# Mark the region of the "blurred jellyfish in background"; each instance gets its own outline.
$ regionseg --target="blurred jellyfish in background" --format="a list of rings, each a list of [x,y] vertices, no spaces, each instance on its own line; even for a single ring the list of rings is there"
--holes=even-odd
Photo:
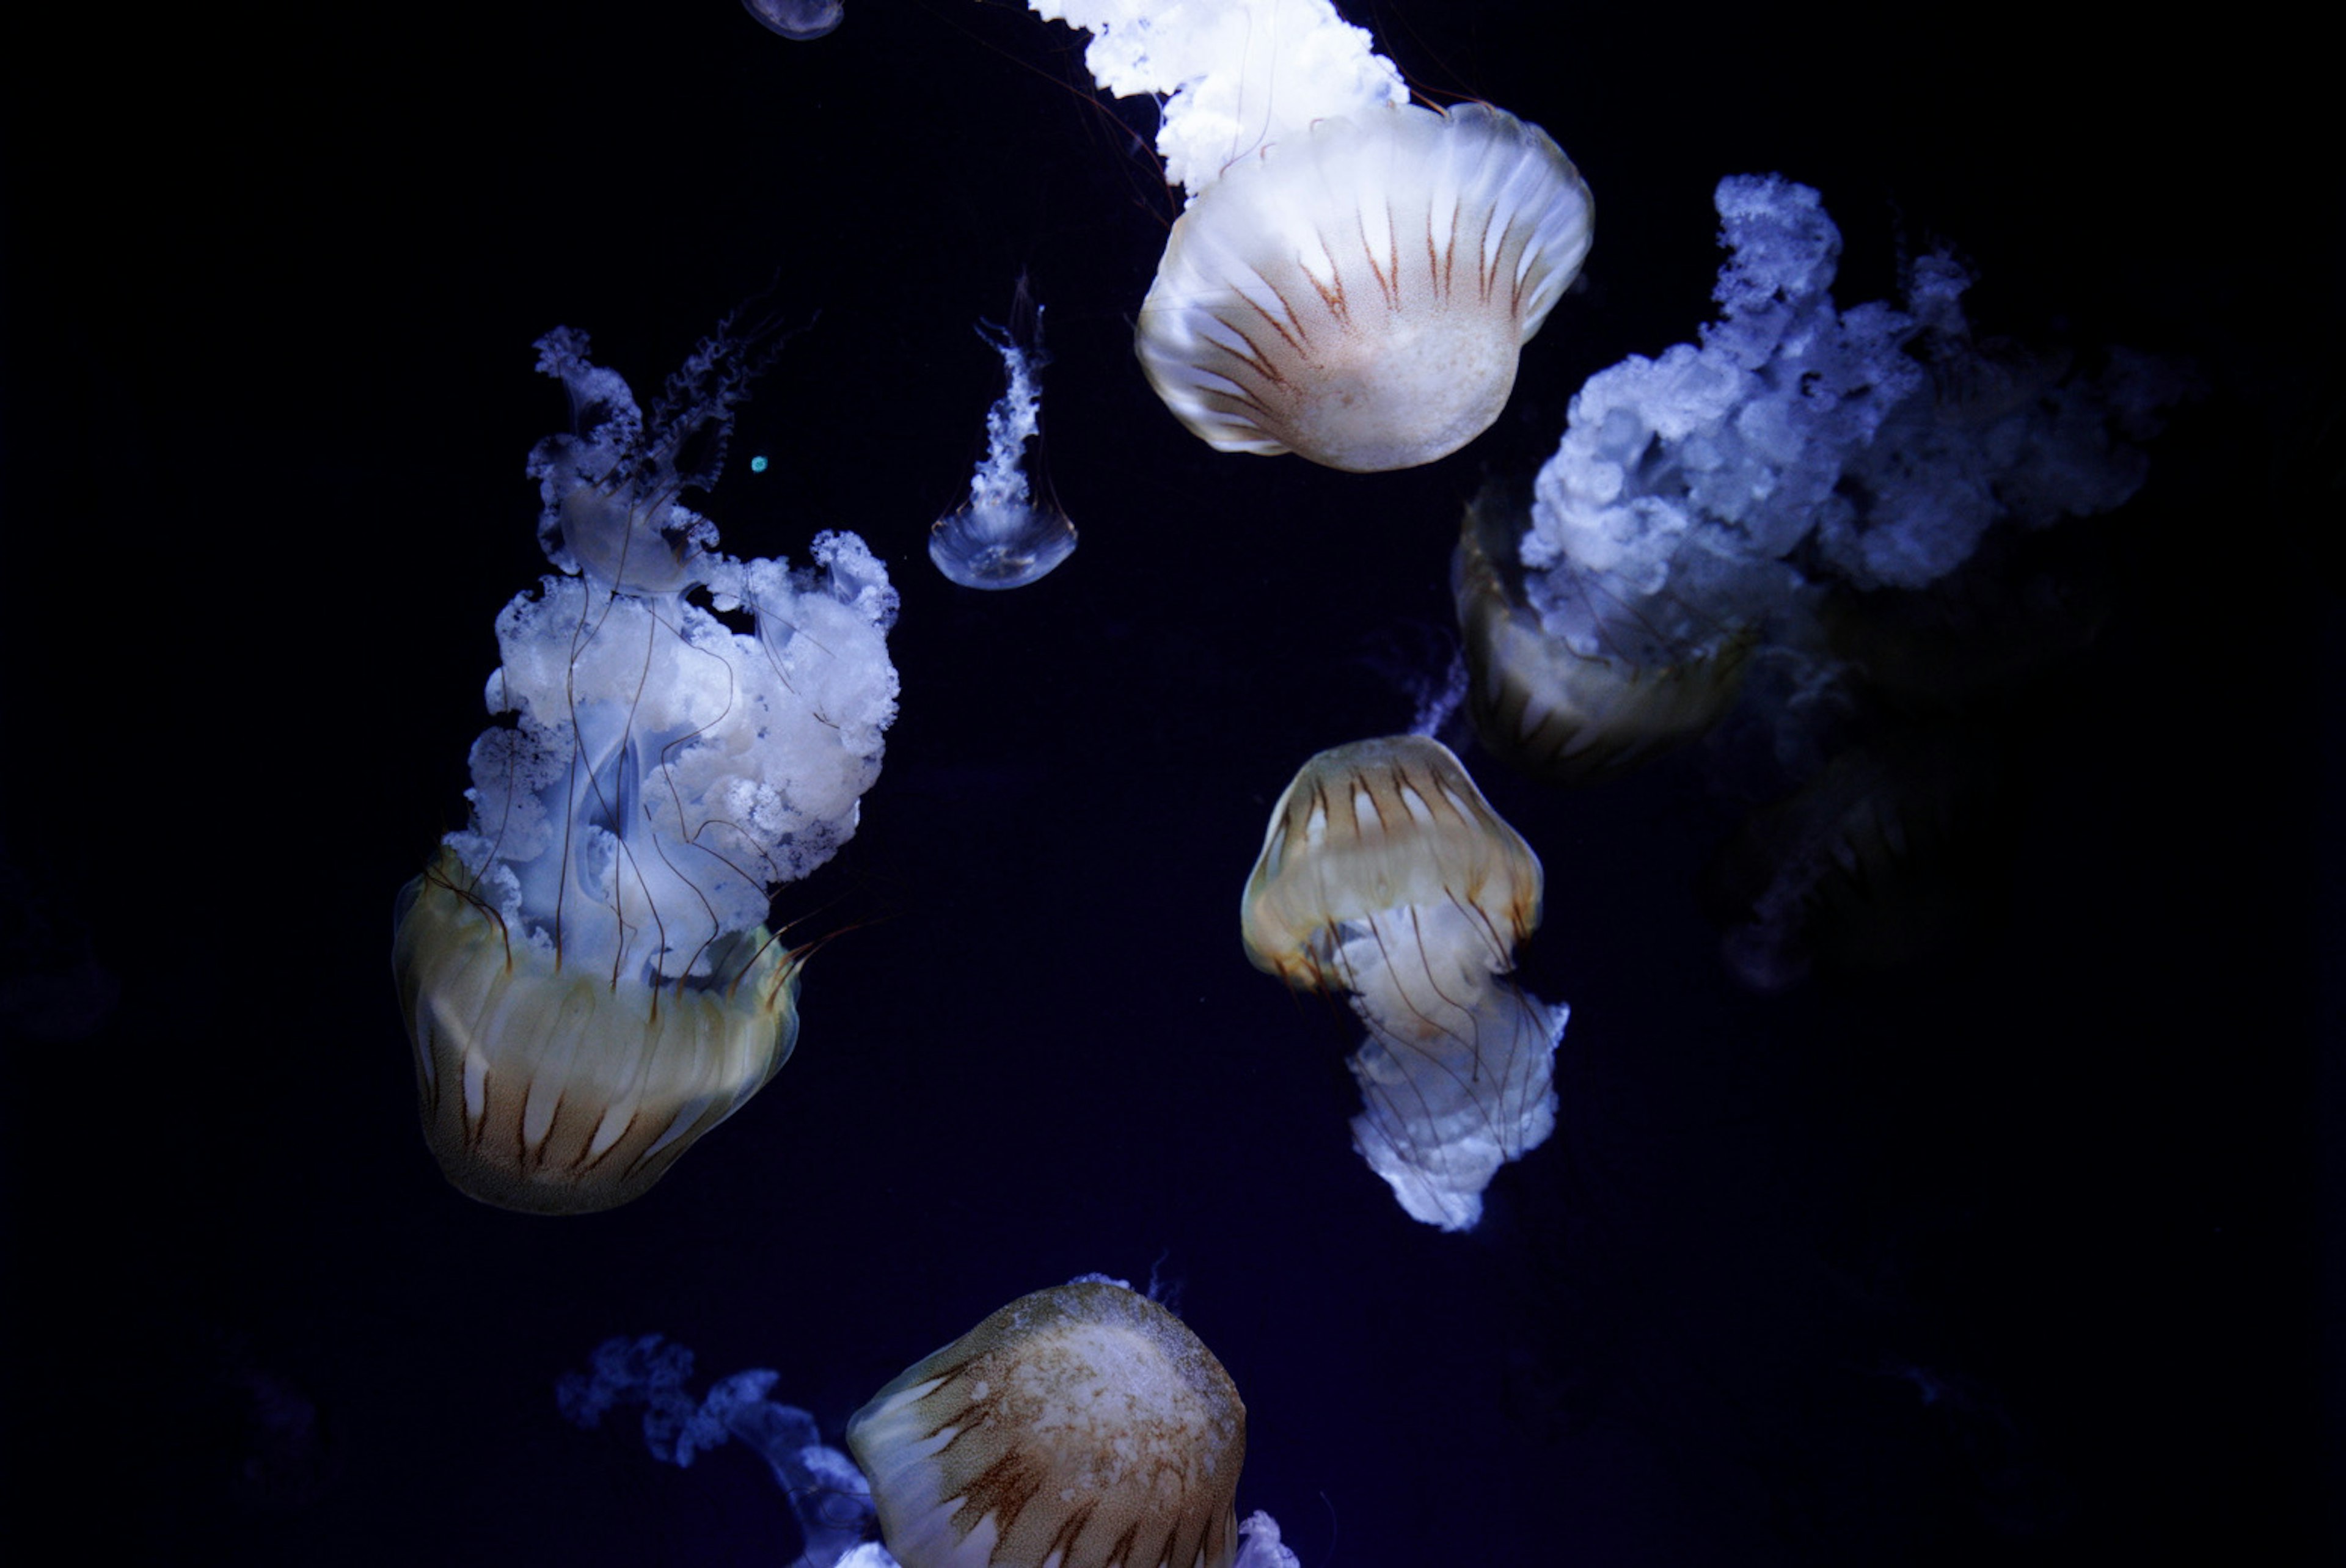
[[[777,35],[795,40],[807,40],[821,37],[836,29],[843,19],[843,0],[743,0],[743,8],[761,25]]]
[[[1042,310],[1023,273],[1017,283],[1010,323],[1006,329],[982,322],[978,333],[1000,353],[1008,384],[987,413],[988,454],[976,467],[967,503],[939,518],[932,529],[929,553],[940,571],[957,585],[980,589],[1012,589],[1035,582],[1068,557],[1077,545],[1076,529],[1053,495],[1041,450],[1039,372],[1049,362],[1042,340]],[[1037,443],[1033,485],[1025,471],[1028,442]]]
[[[1949,772],[1966,765],[1940,746],[1893,736],[1829,769],[1853,744],[1852,716],[1950,703],[1953,684],[2014,669],[2085,635],[2077,600],[2014,563],[2022,540],[2061,518],[2109,510],[2134,494],[2147,467],[2140,448],[2179,389],[2171,371],[2122,352],[2090,377],[2061,359],[1975,340],[1961,303],[1971,279],[1943,253],[1910,264],[1903,301],[1837,309],[1831,295],[1841,239],[1814,189],[1771,176],[1729,178],[1716,190],[1727,257],[1714,291],[1720,315],[1692,342],[1599,372],[1576,394],[1559,451],[1539,473],[1530,505],[1488,494],[1466,514],[1453,583],[1472,672],[1469,703],[1483,743],[1542,777],[1575,781],[1604,777],[1711,731],[1749,690],[1760,693],[1765,751],[1783,791],[1815,786],[1807,800],[1746,838],[1739,880],[1753,906],[1737,967],[1757,980],[1799,970],[1762,953],[1789,936],[1834,867],[1887,869],[1970,785]],[[1760,869],[1774,844],[1788,881]]]
[[[1265,841],[1241,901],[1242,938],[1253,963],[1298,988],[1342,993],[1369,1033],[1352,1064],[1365,1105],[1352,1124],[1355,1147],[1413,1217],[1449,1231],[1472,1228],[1481,1217],[1481,1195],[1501,1165],[1519,1158],[1548,1138],[1556,1119],[1552,1062],[1570,1010],[1530,996],[1507,981],[1516,946],[1539,924],[1544,874],[1530,846],[1493,811],[1454,754],[1426,737],[1404,736],[1339,746],[1308,760],[1274,808]]]
[[[1593,204],[1578,172],[1545,132],[1493,107],[1470,103],[1445,113],[1413,106],[1397,71],[1325,0],[1029,0],[1036,14],[1092,33],[1086,63],[1099,86],[1119,96],[1148,92],[1165,100],[1157,148],[1189,202],[1172,231],[1137,327],[1137,348],[1152,386],[1183,424],[1217,449],[1271,455],[1290,452],[1338,469],[1374,472],[1427,463],[1461,447],[1494,422],[1513,389],[1518,354],[1579,270],[1592,239]]]
[[[691,1354],[656,1337],[606,1341],[586,1374],[566,1374],[556,1387],[564,1415],[590,1429],[617,1406],[642,1404],[645,1438],[656,1458],[679,1465],[736,1436],[768,1458],[799,1516],[807,1544],[794,1568],[985,1568],[1054,1563],[1059,1568],[1298,1568],[1266,1513],[1238,1522],[1233,1503],[1245,1451],[1246,1410],[1225,1369],[1188,1328],[1158,1303],[1103,1275],[1021,1297],[893,1380],[848,1421],[845,1453],[822,1444],[811,1414],[768,1400],[777,1373],[750,1370],[720,1381],[699,1402],[685,1392]],[[875,1521],[883,1545],[862,1541]]]
[[[560,572],[507,605],[496,626],[503,663],[487,683],[492,726],[472,748],[471,820],[400,895],[393,969],[413,1048],[424,1133],[446,1176],[468,1195],[505,1207],[544,1213],[592,1212],[639,1196],[693,1141],[738,1109],[784,1062],[795,1043],[800,960],[764,924],[771,888],[807,876],[852,834],[895,710],[897,681],[884,642],[897,603],[883,566],[853,534],[818,535],[810,568],[720,555],[715,528],[677,499],[716,480],[736,405],[769,352],[766,332],[729,337],[729,322],[699,346],[646,417],[621,377],[589,362],[586,335],[560,328],[538,341],[538,368],[568,391],[576,432],[539,442],[529,460],[544,502],[539,541]],[[718,616],[745,612],[756,634],[737,633]]]

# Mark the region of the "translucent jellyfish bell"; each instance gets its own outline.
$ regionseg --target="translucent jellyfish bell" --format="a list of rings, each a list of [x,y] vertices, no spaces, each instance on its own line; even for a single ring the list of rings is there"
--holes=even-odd
[[[1227,1371],[1190,1330],[1163,1307],[1116,1282],[1094,1277],[1019,1298],[895,1379],[849,1421],[846,1442],[871,1485],[886,1548],[906,1568],[983,1568],[1049,1563],[1056,1568],[1229,1568],[1239,1549],[1234,1500],[1245,1449],[1246,1410]]]
[[[1308,760],[1278,802],[1241,902],[1241,935],[1254,964],[1300,988],[1344,993],[1369,1036],[1352,1063],[1365,1107],[1353,1123],[1355,1146],[1413,1217],[1452,1230],[1471,1228],[1480,1217],[1481,1194],[1499,1166],[1543,1143],[1554,1127],[1553,1054],[1569,1015],[1509,983],[1515,949],[1538,924],[1543,871],[1528,844],[1493,811],[1453,753],[1426,737],[1402,736],[1333,748]]]
[[[1038,581],[1068,557],[1078,543],[1075,527],[1054,496],[1040,453],[1040,372],[1049,362],[1042,340],[1042,309],[1021,275],[1007,329],[982,322],[979,334],[996,349],[1004,361],[1007,388],[987,412],[988,453],[974,473],[968,501],[934,523],[930,540],[931,558],[944,575],[963,586],[991,590],[1015,588]],[[1036,442],[1033,484],[1025,472],[1028,442]]]
[[[764,925],[770,888],[808,874],[852,833],[895,709],[896,677],[884,645],[896,604],[883,567],[854,535],[819,535],[811,569],[719,555],[715,529],[675,499],[714,480],[732,412],[760,358],[758,334],[731,340],[721,328],[669,382],[648,420],[621,378],[587,361],[585,336],[561,329],[540,341],[540,368],[569,391],[578,430],[538,443],[530,461],[544,499],[540,541],[562,574],[511,602],[496,621],[503,664],[487,684],[495,725],[472,748],[471,820],[402,895],[394,925],[393,970],[413,1049],[425,1136],[448,1179],[475,1198],[525,1212],[581,1213],[628,1202],[773,1075],[795,1044],[799,961]],[[756,635],[735,633],[691,596],[703,590],[714,610],[750,613]]]
[[[1158,147],[1190,203],[1174,228],[1137,323],[1136,348],[1153,387],[1183,424],[1217,449],[1270,455],[1290,452],[1335,468],[1372,473],[1429,463],[1461,447],[1494,423],[1512,391],[1518,354],[1582,266],[1592,238],[1593,201],[1576,168],[1544,131],[1491,106],[1467,105],[1444,113],[1412,106],[1396,70],[1325,0],[1200,0],[1177,6],[1139,0],[1029,0],[1034,9],[1096,34],[1086,58],[1097,82],[1115,92],[1168,94]]]
[[[822,36],[836,29],[843,19],[843,0],[743,0],[744,9],[762,25],[786,38],[804,41]]]

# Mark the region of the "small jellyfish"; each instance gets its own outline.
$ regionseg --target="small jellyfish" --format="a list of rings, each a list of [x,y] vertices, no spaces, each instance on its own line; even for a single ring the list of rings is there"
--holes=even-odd
[[[1086,60],[1098,84],[1113,92],[1168,95],[1158,144],[1168,175],[1188,193],[1138,319],[1136,346],[1151,385],[1184,425],[1217,449],[1270,455],[1291,452],[1336,469],[1372,473],[1428,463],[1459,448],[1494,423],[1511,393],[1519,354],[1582,266],[1593,235],[1593,200],[1576,168],[1544,131],[1489,105],[1467,104],[1445,113],[1411,105],[1397,71],[1325,0],[1208,0],[1175,8],[1137,0],[1029,0],[1034,10],[1095,33]]]
[[[1253,963],[1299,988],[1343,993],[1368,1033],[1352,1064],[1365,1106],[1352,1123],[1355,1147],[1413,1217],[1451,1231],[1472,1228],[1481,1215],[1481,1195],[1500,1166],[1540,1145],[1554,1129],[1553,1055],[1570,1010],[1533,998],[1507,981],[1515,949],[1539,923],[1543,878],[1539,860],[1521,837],[1493,811],[1454,754],[1430,738],[1402,736],[1336,747],[1308,760],[1278,802],[1241,902],[1241,935]]]
[[[1020,275],[1007,329],[981,322],[979,333],[1002,357],[1008,385],[987,414],[988,453],[976,468],[967,502],[940,517],[932,529],[929,553],[944,575],[964,587],[995,590],[1021,587],[1038,580],[1067,558],[1076,545],[1076,531],[1053,494],[1041,453],[1039,373],[1049,362],[1042,340],[1042,306],[1033,299],[1027,278]],[[1033,487],[1025,470],[1026,443],[1036,443]]]
[[[761,25],[777,35],[794,40],[808,40],[822,36],[836,29],[843,19],[843,0],[743,0],[744,9]]]
[[[715,528],[676,499],[715,480],[737,403],[763,357],[763,333],[732,338],[722,326],[673,377],[648,419],[622,378],[588,361],[586,336],[560,328],[539,341],[539,369],[568,390],[576,432],[543,440],[530,456],[544,502],[539,540],[560,573],[514,600],[496,620],[503,663],[486,687],[496,723],[472,748],[471,819],[401,895],[394,923],[393,973],[413,1045],[424,1134],[446,1176],[470,1196],[524,1212],[581,1213],[625,1203],[650,1186],[691,1143],[740,1107],[780,1068],[795,1044],[800,959],[764,925],[771,888],[810,873],[852,834],[895,710],[896,679],[884,640],[897,605],[883,566],[853,534],[819,535],[811,570],[719,555]],[[750,614],[755,636],[732,631],[711,610]]]
[[[904,1568],[959,1568],[1051,1563],[1059,1568],[1229,1568],[1240,1548],[1233,1502],[1245,1451],[1246,1410],[1232,1380],[1210,1351],[1167,1308],[1116,1281],[1092,1277],[1018,1298],[896,1378],[849,1421],[846,1442],[870,1483],[885,1545]]]

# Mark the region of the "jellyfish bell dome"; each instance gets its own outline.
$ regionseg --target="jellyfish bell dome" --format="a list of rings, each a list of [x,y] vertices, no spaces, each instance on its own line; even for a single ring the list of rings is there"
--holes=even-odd
[[[797,1041],[801,956],[760,927],[721,939],[708,975],[668,983],[600,972],[520,939],[471,886],[474,880],[454,850],[443,848],[427,871],[402,890],[395,920],[393,965],[403,1013],[411,1033],[424,1137],[447,1180],[469,1196],[499,1207],[536,1214],[584,1214],[616,1207],[647,1192],[691,1145],[745,1105],[787,1061]]]
[[[870,1483],[887,1551],[906,1568],[1230,1568],[1239,1545],[1233,1502],[1245,1450],[1245,1409],[1229,1375],[1198,1338],[1162,1306],[1112,1280],[1086,1278],[1018,1298],[896,1378],[849,1421],[846,1442]]]
[[[1454,753],[1429,737],[1405,735],[1352,743],[1322,751],[1307,761],[1274,807],[1264,843],[1242,898],[1240,934],[1255,966],[1307,990],[1356,983],[1334,964],[1347,932],[1405,909],[1448,910],[1479,938],[1479,956],[1498,956],[1483,972],[1511,968],[1511,952],[1539,923],[1543,887],[1541,862],[1518,833],[1493,810]]]
[[[1444,113],[1408,105],[1381,105],[1320,120],[1237,159],[1198,195],[1175,225],[1137,323],[1136,349],[1153,388],[1188,428],[1217,449],[1271,455],[1290,452],[1339,470],[1378,472],[1427,463],[1457,450],[1495,421],[1512,392],[1520,346],[1534,335],[1584,262],[1593,234],[1593,200],[1576,168],[1545,131],[1490,105],[1466,104]]]

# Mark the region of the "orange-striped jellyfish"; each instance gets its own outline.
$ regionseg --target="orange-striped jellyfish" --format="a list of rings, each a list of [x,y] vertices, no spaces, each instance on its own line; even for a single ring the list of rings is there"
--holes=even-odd
[[[1414,735],[1358,742],[1321,752],[1305,763],[1277,804],[1241,903],[1241,937],[1254,964],[1299,988],[1341,993],[1368,1033],[1352,1064],[1364,1104],[1352,1124],[1355,1147],[1412,1217],[1450,1231],[1471,1228],[1481,1217],[1482,1194],[1499,1167],[1542,1144],[1554,1128],[1553,1057],[1570,1010],[1533,997],[1508,981],[1515,948],[1539,923],[1544,873],[1531,847],[1491,809],[1454,755],[1438,742]]]
[[[765,1455],[799,1515],[806,1548],[794,1568],[1300,1568],[1268,1513],[1237,1519],[1234,1501],[1246,1449],[1247,1410],[1229,1373],[1193,1331],[1159,1303],[1106,1276],[1093,1275],[1017,1298],[891,1381],[847,1423],[847,1454],[821,1443],[811,1415],[771,1400],[778,1374],[762,1369],[729,1376],[697,1401],[684,1390],[692,1354],[655,1336],[606,1341],[585,1373],[562,1377],[556,1396],[566,1417],[590,1428],[619,1406],[644,1405],[643,1431],[656,1458],[679,1465],[734,1438]]]
[[[1168,178],[1188,193],[1137,324],[1136,348],[1152,386],[1181,423],[1217,449],[1271,455],[1290,452],[1337,469],[1372,473],[1428,463],[1463,446],[1495,421],[1513,388],[1519,354],[1580,269],[1593,236],[1593,200],[1576,168],[1545,131],[1490,105],[1468,104],[1445,113],[1413,105],[1395,68],[1325,0],[1029,0],[1036,14],[1093,33],[1086,60],[1097,84],[1118,95],[1149,92],[1164,100],[1158,146]]]
[[[472,1197],[540,1214],[588,1212],[626,1202],[646,1191],[693,1142],[740,1107],[788,1058],[797,1036],[798,959],[765,923],[771,889],[812,871],[852,833],[895,709],[896,678],[884,642],[897,603],[883,566],[853,534],[818,535],[811,568],[721,555],[714,527],[678,500],[715,480],[732,412],[760,358],[757,336],[705,340],[647,417],[620,377],[588,361],[586,336],[562,329],[539,341],[539,368],[569,392],[576,431],[539,443],[530,459],[544,501],[540,541],[559,572],[508,605],[496,622],[503,663],[487,682],[493,725],[472,748],[471,819],[402,894],[394,926],[393,971],[413,1046],[425,1137],[448,1178]],[[712,610],[754,616],[755,635],[732,631]]]
[[[1246,1447],[1246,1410],[1229,1376],[1198,1338],[1162,1306],[1115,1281],[1091,1277],[1018,1298],[896,1378],[849,1421],[846,1442],[870,1484],[886,1548],[904,1568],[994,1568],[1050,1563],[1059,1568],[1229,1568],[1239,1548],[1234,1498]]]

